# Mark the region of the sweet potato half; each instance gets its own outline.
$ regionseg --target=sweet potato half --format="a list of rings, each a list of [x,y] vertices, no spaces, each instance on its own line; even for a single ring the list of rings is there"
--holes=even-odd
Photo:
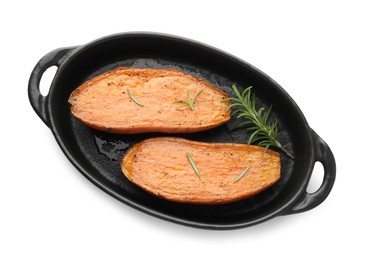
[[[169,133],[182,133],[203,131],[224,124],[230,120],[230,111],[226,110],[230,102],[224,99],[229,95],[203,80],[176,70],[166,69],[121,68],[102,74],[86,82],[72,92],[69,99],[72,114],[82,122],[87,125],[98,130],[121,134],[126,133],[160,132]],[[183,106],[185,102],[176,100],[191,101],[193,107]]]
[[[206,204],[215,204],[231,202],[250,197],[262,191],[277,182],[280,177],[280,157],[278,153],[270,150],[264,152],[264,148],[250,145],[227,143],[208,143],[192,141],[181,138],[167,137],[159,137],[145,140],[135,145],[126,153],[121,162],[122,172],[131,182],[152,194],[168,200],[185,203]],[[196,173],[186,153],[190,155],[201,176]],[[249,166],[251,166],[242,177],[238,179],[241,172]]]

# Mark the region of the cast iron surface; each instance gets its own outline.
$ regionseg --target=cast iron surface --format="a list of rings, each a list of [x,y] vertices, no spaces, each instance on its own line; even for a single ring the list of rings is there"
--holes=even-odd
[[[290,214],[309,210],[317,206],[327,197],[333,186],[336,172],[335,161],[331,151],[327,145],[308,125],[301,111],[292,99],[279,85],[266,75],[249,64],[219,50],[194,41],[167,35],[147,33],[128,33],[109,36],[82,46],[56,49],[43,57],[38,63],[31,74],[28,89],[31,105],[39,116],[52,131],[63,152],[82,174],[103,190],[123,202],[149,214],[174,222],[195,227],[214,229],[231,229],[244,227],[259,223],[278,215]],[[109,70],[115,69],[121,66],[144,68],[169,68],[179,70],[206,80],[215,86],[232,95],[231,85],[236,84],[242,90],[246,87],[252,85],[259,105],[267,108],[273,103],[272,117],[279,119],[280,142],[297,158],[292,160],[281,153],[282,177],[274,186],[251,198],[232,203],[219,205],[197,205],[174,203],[148,194],[128,181],[121,172],[119,162],[125,153],[133,144],[150,137],[168,135],[157,133],[126,135],[114,135],[92,129],[82,124],[71,115],[67,100],[72,91],[87,80]],[[249,134],[244,130],[228,131],[236,122],[237,118],[232,118],[228,124],[205,132],[175,135],[189,139],[207,142],[225,142],[246,143]],[[319,190],[312,194],[307,193],[306,189],[316,161],[320,161],[325,168],[324,180]],[[39,83],[44,71],[52,65],[59,67],[47,97],[40,95]]]

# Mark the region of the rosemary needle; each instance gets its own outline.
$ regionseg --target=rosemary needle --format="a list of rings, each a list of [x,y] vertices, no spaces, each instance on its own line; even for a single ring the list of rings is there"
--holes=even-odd
[[[186,154],[189,160],[191,165],[193,168],[195,172],[198,176],[201,181],[201,175],[196,165],[189,152],[186,152]]]
[[[127,91],[131,99],[137,104],[141,106],[144,106],[144,104],[142,103],[134,97],[130,91],[130,90],[127,86]]]
[[[233,183],[237,182],[238,181],[244,176],[251,166],[250,164],[249,166],[248,166],[242,171],[240,173],[233,181]]]

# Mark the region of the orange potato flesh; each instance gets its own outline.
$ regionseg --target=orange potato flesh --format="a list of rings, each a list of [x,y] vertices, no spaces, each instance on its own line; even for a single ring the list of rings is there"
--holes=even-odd
[[[128,133],[158,132],[171,133],[183,133],[203,131],[224,124],[230,120],[230,110],[226,110],[230,101],[224,100],[228,95],[205,81],[176,70],[159,69],[119,68],[116,70],[104,73],[86,82],[72,92],[69,98],[72,114],[82,122],[87,125],[98,130],[121,134]],[[199,90],[203,90],[197,97],[193,110],[187,107],[176,109],[183,103],[175,102],[176,99],[187,100],[188,91],[191,100]],[[127,87],[136,99],[145,106],[141,106],[134,102],[128,93]]]
[[[264,154],[264,148],[250,145],[227,143],[209,143],[190,141],[182,138],[164,137],[146,139],[132,147],[126,154],[121,162],[122,172],[131,182],[152,194],[168,200],[185,203],[206,204],[215,204],[231,202],[250,197],[262,191],[277,182],[280,177],[280,157],[278,153],[268,149]],[[197,176],[185,152],[189,152],[201,175],[201,179]],[[236,177],[250,164],[249,169],[242,178],[235,182]]]

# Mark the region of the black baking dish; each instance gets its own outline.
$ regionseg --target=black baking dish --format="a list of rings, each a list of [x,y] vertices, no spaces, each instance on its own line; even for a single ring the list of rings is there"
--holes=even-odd
[[[65,155],[78,170],[93,183],[115,198],[137,209],[157,217],[177,223],[200,228],[219,229],[230,229],[246,227],[262,222],[276,216],[302,212],[312,209],[325,200],[332,188],[336,173],[335,160],[329,147],[309,126],[300,109],[288,94],[274,81],[258,69],[239,59],[215,48],[190,40],[174,36],[151,33],[125,33],[105,37],[84,45],[57,49],[45,55],[37,64],[31,74],[28,87],[29,99],[34,110],[51,130]],[[236,84],[242,90],[251,84],[259,102],[264,108],[273,105],[272,115],[279,119],[280,140],[295,157],[295,161],[281,153],[282,177],[274,186],[251,198],[232,203],[219,205],[196,205],[175,203],[152,196],[130,183],[123,175],[120,169],[119,162],[125,151],[133,144],[149,137],[163,135],[158,133],[127,135],[115,135],[96,131],[82,124],[71,115],[68,98],[72,91],[87,80],[102,73],[121,66],[147,68],[171,68],[180,70],[204,79],[230,94],[232,84]],[[232,142],[245,143],[248,137],[246,130],[229,131],[230,126],[237,122],[234,117],[229,124],[202,133],[175,135],[194,140],[217,142]],[[322,185],[315,193],[309,194],[306,190],[316,161],[323,163],[325,173]],[[53,65],[59,67],[47,96],[41,96],[39,89],[39,85],[43,72]]]

